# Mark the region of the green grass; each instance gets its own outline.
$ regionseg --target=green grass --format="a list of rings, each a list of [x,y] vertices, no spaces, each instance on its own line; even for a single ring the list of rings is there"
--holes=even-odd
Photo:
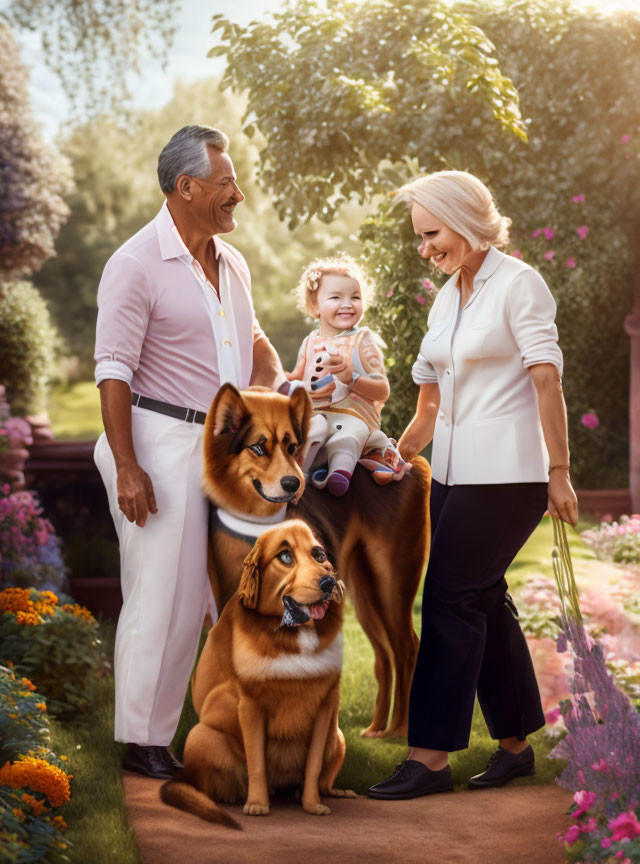
[[[63,838],[73,844],[68,855],[74,864],[141,864],[133,832],[127,821],[120,763],[123,748],[113,740],[113,678],[109,674],[100,681],[94,709],[89,725],[85,727],[64,726],[56,721],[51,722],[52,748],[56,753],[66,755],[73,778],[71,782],[71,800],[61,812],[68,825]],[[112,647],[115,629],[111,622],[102,627],[105,640]]]
[[[49,395],[48,410],[55,438],[61,440],[96,440],[103,430],[100,408],[99,393],[94,381],[89,382],[78,382],[71,385],[61,385],[53,388]]]

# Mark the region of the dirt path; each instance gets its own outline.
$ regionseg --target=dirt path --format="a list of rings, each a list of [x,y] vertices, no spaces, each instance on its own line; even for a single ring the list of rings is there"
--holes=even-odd
[[[307,816],[298,804],[288,801],[275,803],[269,817],[244,817],[241,807],[226,807],[242,825],[242,832],[211,825],[191,815],[166,806],[158,799],[160,782],[125,773],[124,780],[129,821],[134,830],[143,864],[257,864],[383,864],[460,864],[561,864],[566,860],[562,846],[556,841],[556,833],[567,829],[572,820],[565,813],[572,801],[571,794],[555,786],[524,786],[482,791],[463,791],[398,802],[384,802],[365,799],[328,801],[334,812],[328,817]]]

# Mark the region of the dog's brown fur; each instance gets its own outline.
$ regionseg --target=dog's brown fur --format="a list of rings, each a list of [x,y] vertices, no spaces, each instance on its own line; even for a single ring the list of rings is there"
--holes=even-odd
[[[244,563],[240,584],[208,636],[192,682],[193,703],[200,720],[185,740],[183,775],[164,784],[161,791],[163,801],[212,821],[239,828],[233,818],[213,802],[245,800],[244,812],[248,815],[267,815],[270,809],[269,790],[303,784],[302,805],[306,812],[320,816],[331,812],[319,795],[357,797],[351,792],[333,788],[345,756],[345,740],[337,725],[341,663],[342,585],[332,578],[323,582],[336,573],[307,524],[295,519],[268,530],[257,541]],[[283,595],[288,595],[299,604],[314,605],[321,617],[289,629],[279,628],[284,610]]]
[[[431,475],[428,463],[420,457],[413,460],[413,470],[400,481],[378,487],[367,472],[357,467],[346,495],[338,498],[308,485],[298,504],[288,506],[287,518],[303,518],[320,538],[354,601],[356,614],[373,646],[378,690],[372,722],[363,732],[366,737],[406,736],[409,691],[419,642],[412,626],[412,606],[428,552],[430,529],[428,505]],[[283,477],[304,484],[304,477],[297,460],[306,437],[311,413],[311,401],[301,388],[289,398],[260,388],[240,393],[228,383],[219,390],[207,417],[204,441],[204,489],[214,503],[228,510],[261,517],[275,514],[283,503],[299,495],[300,487],[291,493],[279,483]],[[235,590],[249,544],[216,528],[210,533],[209,572],[218,608],[223,608]],[[262,440],[263,456],[250,449]],[[265,500],[264,494],[282,499],[280,503]],[[394,709],[389,721],[392,692]]]

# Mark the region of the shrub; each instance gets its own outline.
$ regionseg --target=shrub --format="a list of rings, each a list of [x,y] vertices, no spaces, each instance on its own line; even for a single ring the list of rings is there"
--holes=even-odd
[[[2,551],[0,559],[0,588],[12,586],[29,587],[51,590],[60,590],[66,583],[67,572],[60,551],[60,543],[50,522],[42,517],[42,512],[33,493],[25,491],[10,493],[10,487],[5,484],[0,489],[0,547]]]
[[[50,317],[46,304],[38,292],[30,283],[23,281],[0,281],[0,383],[5,385],[7,400],[14,414],[23,415],[35,412],[43,407],[46,388],[52,375],[55,354],[60,346],[60,339]]]
[[[629,516],[622,516],[620,522],[602,522],[600,526],[586,531],[581,534],[582,539],[591,547],[599,558],[611,560],[617,563],[628,564],[640,564],[640,514]]]
[[[0,592],[0,660],[10,660],[14,663],[16,672],[33,680],[40,692],[46,696],[50,713],[59,719],[83,723],[90,711],[97,681],[108,667],[96,620],[86,608],[72,603],[60,603],[53,592],[14,588],[9,588]]]
[[[50,741],[45,702],[31,681],[7,667],[0,666],[0,845],[2,849],[2,860],[8,862],[34,862],[43,861],[60,864],[69,860],[65,852],[68,844],[62,841],[59,832],[67,826],[58,811],[70,798],[69,779],[65,765],[66,757],[58,757],[49,748]]]

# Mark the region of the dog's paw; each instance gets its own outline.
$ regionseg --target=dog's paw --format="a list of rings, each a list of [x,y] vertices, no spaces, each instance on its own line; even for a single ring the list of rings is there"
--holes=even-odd
[[[326,791],[321,791],[321,795],[326,795],[327,797],[342,798],[358,798],[359,796],[354,791],[349,789],[344,789],[332,788]]]
[[[270,814],[270,805],[268,804],[266,805],[258,803],[247,802],[244,806],[244,814],[254,816],[264,816]]]
[[[332,813],[331,809],[327,806],[321,803],[303,804],[303,809],[311,815],[319,815],[317,816],[328,815]]]
[[[361,737],[370,738],[375,738],[386,737],[388,733],[386,729],[380,729],[370,726],[360,732]]]

